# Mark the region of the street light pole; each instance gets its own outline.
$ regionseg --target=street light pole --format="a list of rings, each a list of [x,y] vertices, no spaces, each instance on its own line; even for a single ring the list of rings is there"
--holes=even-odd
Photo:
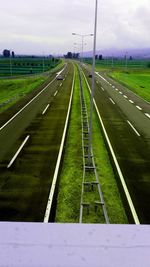
[[[94,92],[95,75],[95,62],[96,46],[96,41],[97,25],[97,9],[98,5],[97,0],[95,2],[95,18],[94,31],[94,35],[93,52],[93,57],[92,74],[92,84],[91,95],[90,112],[90,120],[89,137],[89,147],[88,156],[88,160],[90,163],[91,156],[92,140],[92,134],[93,118],[93,108]]]
[[[82,51],[81,50],[82,57],[81,55],[82,59],[81,62],[83,62],[83,51],[84,41],[84,37],[93,36],[93,34],[82,34],[72,33],[72,35],[76,35],[81,37]]]

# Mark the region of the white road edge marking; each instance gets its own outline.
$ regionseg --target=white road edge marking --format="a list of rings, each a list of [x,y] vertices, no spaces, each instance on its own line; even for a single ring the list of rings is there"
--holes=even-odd
[[[109,98],[112,103],[115,104],[115,102],[110,98]]]
[[[54,95],[54,97],[57,95],[58,91],[56,91]]]
[[[30,136],[31,135],[28,135],[23,142],[13,157],[7,167],[8,168],[12,167],[11,166],[14,162],[21,151],[23,147],[24,147]]]
[[[57,74],[55,78],[47,85],[34,97],[22,108],[12,117],[10,117],[12,118],[8,120],[4,125],[0,127],[0,131],[5,127],[18,115],[30,104],[44,91],[46,90],[48,86],[52,84],[56,79],[59,74],[62,73],[65,68],[66,68],[67,64],[66,64],[64,68],[58,73]]]
[[[133,104],[134,102],[131,100],[128,101]]]
[[[142,110],[142,108],[138,106],[136,106],[137,109]]]
[[[50,104],[48,104],[42,113],[43,116],[49,107],[50,105]]]
[[[65,140],[67,129],[69,118],[71,107],[72,100],[74,87],[75,77],[75,71],[74,69],[74,74],[73,78],[72,87],[70,98],[70,102],[69,103],[67,115],[65,124],[62,138],[60,147],[58,156],[56,165],[55,170],[49,195],[46,209],[44,217],[44,223],[48,223],[51,210],[53,198],[57,181],[58,174],[63,150]]]
[[[147,113],[144,114],[149,118],[150,118],[150,115]]]
[[[125,181],[122,173],[118,162],[113,149],[108,136],[106,131],[101,117],[96,103],[94,99],[94,104],[100,121],[103,129],[104,133],[106,139],[110,150],[117,170],[125,193],[129,206],[131,210],[131,211],[135,224],[139,225],[140,223],[139,219],[137,214],[133,203],[129,192]],[[84,72],[83,72],[89,91],[91,91],[90,87],[86,78]]]
[[[140,135],[133,125],[132,125],[130,121],[127,120],[128,123],[137,135],[140,136]]]

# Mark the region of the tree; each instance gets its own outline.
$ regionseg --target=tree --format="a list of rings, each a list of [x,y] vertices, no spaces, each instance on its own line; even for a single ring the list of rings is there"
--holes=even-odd
[[[12,52],[12,56],[14,59],[15,55],[14,51],[12,51]]]
[[[98,55],[95,55],[95,59],[97,60],[98,59]]]
[[[102,55],[99,55],[99,60],[102,60],[103,59]]]
[[[67,53],[67,58],[72,58],[72,53],[70,52]]]
[[[10,50],[4,49],[3,52],[3,56],[6,57],[10,57]]]
[[[129,60],[133,60],[133,57],[131,56],[130,55]]]

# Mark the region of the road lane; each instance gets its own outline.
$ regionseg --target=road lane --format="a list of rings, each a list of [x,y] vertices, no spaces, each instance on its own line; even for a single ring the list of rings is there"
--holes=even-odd
[[[46,206],[52,179],[54,172],[60,144],[65,122],[71,90],[73,75],[73,69],[72,65],[69,65],[69,74],[60,88],[60,81],[56,81],[55,86],[50,88],[50,94],[47,89],[38,100],[32,103],[32,107],[30,110],[30,104],[24,111],[24,119],[20,118],[20,114],[0,132],[1,138],[5,138],[5,145],[9,144],[9,149],[3,155],[0,162],[0,220],[19,221],[43,221]],[[7,170],[7,167],[12,157],[16,152],[20,145],[27,135],[31,136],[11,166]],[[22,126],[23,121],[28,119],[28,122],[25,128],[23,127],[21,132],[17,132],[17,138],[15,139],[18,124],[15,119],[19,120],[19,126]],[[42,113],[43,109],[46,107],[45,103],[50,102],[51,100],[51,105],[43,117]],[[34,105],[38,105],[38,112],[33,115],[31,121],[31,113],[34,108]],[[13,140],[11,145],[8,143],[11,138],[10,134],[13,135]],[[58,90],[57,96],[54,97],[54,92]],[[8,135],[3,135],[3,131]],[[7,129],[9,133],[7,134]]]
[[[53,96],[59,87],[60,81],[58,81],[54,78],[50,83],[50,84],[45,86],[38,94],[28,101],[28,103],[24,106],[14,115],[0,127],[0,161],[1,161],[5,154],[10,150],[12,146],[16,141],[19,137],[30,124],[37,115],[43,111],[43,107],[47,104],[47,102],[53,103]],[[66,72],[67,70],[68,69],[64,70]],[[0,115],[3,116],[3,114]]]
[[[101,78],[98,78],[99,84],[95,83],[95,100],[99,111],[103,120],[104,125],[108,134],[110,140],[117,159],[125,180],[133,201],[136,210],[140,219],[140,223],[150,223],[150,212],[149,214],[150,206],[150,178],[149,180],[150,174],[150,121],[141,110],[137,109],[135,105],[131,104],[128,99],[124,98],[120,93],[113,88],[106,81]],[[110,96],[116,104],[114,106],[109,100]],[[138,133],[138,135],[129,124],[128,121],[132,124],[134,128]],[[100,83],[105,90],[106,91],[101,91]],[[127,96],[127,92],[124,90],[123,94]],[[88,74],[85,70],[86,76],[88,76]],[[91,80],[88,78],[89,82]],[[141,103],[140,107],[143,105]]]

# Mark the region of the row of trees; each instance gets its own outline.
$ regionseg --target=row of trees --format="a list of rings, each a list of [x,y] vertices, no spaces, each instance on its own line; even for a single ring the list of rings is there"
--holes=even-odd
[[[64,56],[65,58],[69,58],[70,59],[75,58],[73,59],[78,59],[80,54],[79,53],[75,53],[69,52],[65,55]]]
[[[11,56],[12,57],[13,57],[14,59],[15,55],[14,51],[11,52],[10,50],[6,49],[4,49],[3,52],[3,56],[7,58]]]

